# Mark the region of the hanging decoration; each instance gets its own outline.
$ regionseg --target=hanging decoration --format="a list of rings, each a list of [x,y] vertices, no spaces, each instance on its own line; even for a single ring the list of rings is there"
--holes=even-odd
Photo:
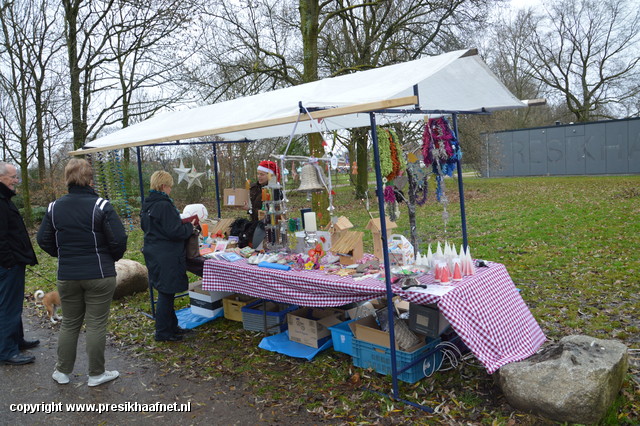
[[[381,174],[385,177],[387,181],[391,181],[397,177],[402,175],[406,169],[406,162],[399,139],[396,133],[393,129],[379,127],[377,131],[379,150],[379,154],[381,169]]]
[[[178,178],[177,183],[178,184],[183,180],[187,181],[187,175],[190,171],[192,169],[184,167],[184,165],[182,159],[180,161],[180,167],[176,168],[174,168],[174,171],[178,174]]]
[[[119,191],[116,190],[117,198],[120,202],[118,203],[120,207],[120,216],[125,217],[129,225],[130,230],[134,229],[132,217],[132,209],[129,203],[121,160],[118,150],[110,151],[113,158],[115,177],[117,181]]]
[[[191,170],[187,175],[185,179],[187,181],[188,185],[188,189],[194,184],[195,184],[201,188],[202,188],[202,184],[200,181],[200,177],[205,174],[203,173],[205,172],[197,172],[197,171],[193,165],[191,169]]]
[[[424,162],[427,167],[431,166],[434,174],[452,176],[454,170],[457,162],[462,156],[458,141],[450,127],[448,121],[443,117],[428,119],[423,134],[423,140],[422,151]]]
[[[177,185],[184,180],[187,184],[187,189],[190,189],[192,185],[196,185],[202,188],[202,184],[200,179],[206,172],[198,172],[193,164],[191,168],[185,167],[181,158],[180,162],[180,166],[172,169],[178,174]]]
[[[426,203],[428,194],[428,180],[429,176],[425,171],[423,167],[421,167],[420,160],[417,155],[413,153],[409,153],[407,156],[407,173],[413,181],[413,192],[415,201],[417,205],[421,206]]]
[[[398,203],[404,201],[404,197],[401,191],[401,187],[406,184],[406,180],[400,179],[404,174],[407,168],[407,164],[403,150],[396,132],[392,128],[378,127],[377,132],[381,173],[384,177],[383,181],[385,185],[383,192],[387,213],[391,221],[396,221],[400,215],[400,211]],[[399,180],[396,186],[394,180]]]
[[[121,159],[118,150],[114,150],[103,156],[101,152],[96,154],[95,158],[88,156],[88,160],[94,169],[94,188],[101,197],[109,200],[120,216],[128,222],[130,231],[133,229],[132,209],[128,199]]]

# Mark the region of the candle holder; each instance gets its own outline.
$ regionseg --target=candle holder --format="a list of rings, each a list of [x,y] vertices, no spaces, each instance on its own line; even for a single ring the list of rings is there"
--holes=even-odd
[[[318,240],[316,231],[305,231],[305,235],[304,239],[305,245],[309,248],[314,247],[318,244],[319,240]]]

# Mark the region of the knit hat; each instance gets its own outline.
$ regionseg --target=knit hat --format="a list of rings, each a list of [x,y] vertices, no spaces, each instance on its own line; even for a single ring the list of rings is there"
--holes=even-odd
[[[274,174],[276,177],[277,181],[280,181],[281,177],[279,169],[276,163],[272,161],[266,160],[260,162],[257,168],[258,171],[261,171],[267,173]]]

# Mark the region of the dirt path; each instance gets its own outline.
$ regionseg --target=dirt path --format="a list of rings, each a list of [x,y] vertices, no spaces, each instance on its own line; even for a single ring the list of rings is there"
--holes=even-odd
[[[39,425],[64,424],[74,425],[95,424],[121,425],[138,424],[214,424],[237,425],[274,424],[324,424],[328,422],[304,411],[288,408],[284,410],[266,406],[254,397],[251,387],[243,383],[223,380],[200,383],[183,378],[174,373],[164,375],[154,368],[152,364],[130,356],[108,343],[106,351],[106,368],[120,371],[120,377],[112,382],[92,388],[87,386],[87,367],[83,334],[78,345],[78,356],[70,384],[60,386],[50,378],[55,366],[58,327],[52,327],[42,319],[43,312],[26,305],[23,316],[26,338],[40,338],[41,344],[30,352],[36,356],[36,363],[22,366],[0,366],[0,387],[2,395],[0,403],[0,425],[19,424]],[[95,404],[96,409],[127,409],[146,404],[149,411],[138,410],[126,412],[74,412],[65,404]],[[155,403],[168,404],[190,404],[187,412],[158,412]],[[36,413],[16,413],[14,404],[34,404],[29,407]]]

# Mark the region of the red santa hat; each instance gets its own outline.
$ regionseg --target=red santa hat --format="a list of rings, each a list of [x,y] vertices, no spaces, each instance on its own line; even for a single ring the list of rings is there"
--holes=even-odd
[[[280,177],[281,178],[279,169],[276,163],[272,161],[266,160],[260,162],[257,168],[258,171],[261,171],[267,173],[274,174],[276,177],[277,181],[280,181]]]

